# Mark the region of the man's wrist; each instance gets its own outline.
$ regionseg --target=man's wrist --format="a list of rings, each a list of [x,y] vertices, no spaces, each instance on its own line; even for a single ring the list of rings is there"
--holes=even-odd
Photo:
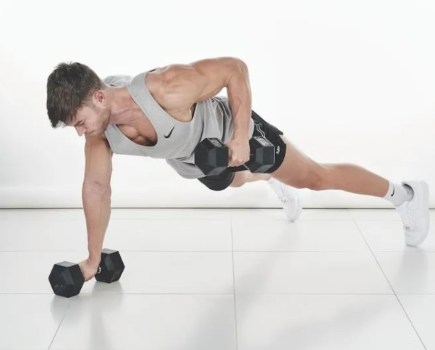
[[[249,134],[248,130],[244,131],[239,130],[235,130],[233,134],[232,140],[240,140],[244,141],[249,140]]]
[[[99,265],[101,258],[101,251],[98,252],[94,251],[93,252],[89,252],[89,255],[88,260],[92,263],[98,263]]]

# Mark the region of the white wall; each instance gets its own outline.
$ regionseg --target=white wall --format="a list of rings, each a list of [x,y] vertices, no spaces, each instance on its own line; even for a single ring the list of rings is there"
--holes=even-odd
[[[80,192],[83,173],[83,140],[71,129],[51,130],[45,107],[45,86],[47,77],[57,63],[64,61],[79,61],[89,65],[101,76],[112,74],[133,74],[171,63],[183,63],[214,56],[238,56],[249,64],[253,96],[253,108],[266,119],[280,127],[297,146],[318,162],[354,162],[397,182],[406,179],[425,179],[435,188],[435,144],[433,136],[435,127],[435,3],[431,0],[404,1],[390,0],[241,1],[227,0],[213,2],[196,0],[122,1],[42,1],[1,2],[0,10],[0,207],[48,207],[81,206]],[[208,190],[196,181],[182,179],[163,161],[114,155],[113,206],[208,206],[212,207],[241,206],[265,207],[278,205],[276,198],[263,182],[217,193]],[[381,199],[333,191],[319,193],[304,190],[306,207],[391,207]],[[435,195],[431,195],[431,206],[435,206]]]

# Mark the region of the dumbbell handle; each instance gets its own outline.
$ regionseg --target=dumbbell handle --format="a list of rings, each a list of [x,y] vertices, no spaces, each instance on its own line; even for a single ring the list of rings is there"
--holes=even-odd
[[[244,164],[241,165],[232,167],[228,167],[227,169],[231,172],[236,172],[248,170],[250,169]]]

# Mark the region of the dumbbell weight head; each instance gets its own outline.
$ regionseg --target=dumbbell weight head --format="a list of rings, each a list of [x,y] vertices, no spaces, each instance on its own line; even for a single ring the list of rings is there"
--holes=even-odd
[[[84,279],[80,269],[79,265],[74,263],[64,261],[54,265],[49,276],[49,281],[54,293],[54,294],[65,297],[69,298],[78,294],[79,294],[82,287],[84,283]]]
[[[111,283],[119,280],[124,270],[125,266],[118,251],[107,249],[103,249],[102,252],[100,265],[96,275],[95,274],[95,279],[100,282]]]
[[[275,164],[275,147],[271,142],[264,138],[255,136],[249,140],[250,146],[250,154],[251,152],[250,160],[244,164],[245,168],[250,170],[250,172],[255,173],[264,173]]]
[[[228,167],[228,149],[219,139],[215,138],[206,138],[197,145],[195,149],[195,163],[205,175],[213,176],[218,175]]]

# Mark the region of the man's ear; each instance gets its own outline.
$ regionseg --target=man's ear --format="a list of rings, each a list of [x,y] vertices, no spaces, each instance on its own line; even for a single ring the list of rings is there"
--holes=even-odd
[[[100,107],[105,106],[106,102],[106,96],[104,91],[102,90],[96,90],[92,95],[93,104]]]

